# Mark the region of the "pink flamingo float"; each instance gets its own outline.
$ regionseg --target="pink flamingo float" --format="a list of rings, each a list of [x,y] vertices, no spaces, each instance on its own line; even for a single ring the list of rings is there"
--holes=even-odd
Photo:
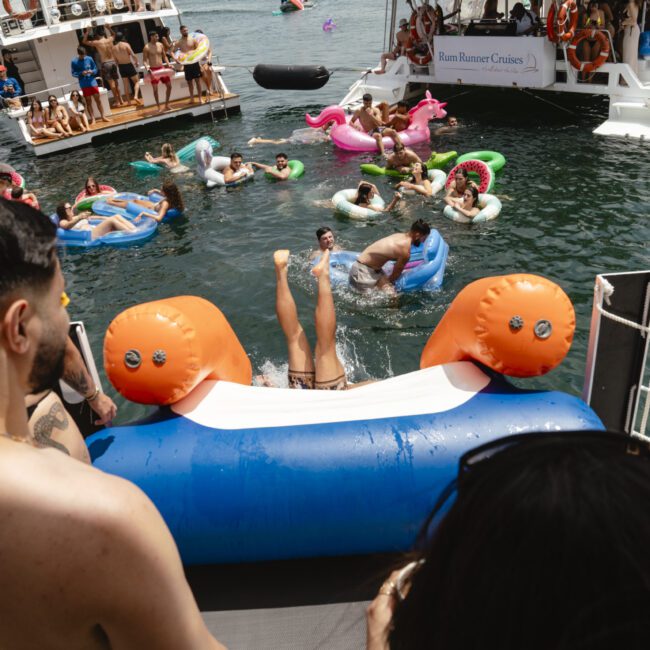
[[[364,152],[377,150],[377,144],[373,137],[362,131],[348,124],[349,117],[340,106],[333,105],[324,109],[315,119],[306,113],[306,123],[313,128],[319,128],[334,120],[335,123],[330,132],[331,139],[339,148],[350,151]],[[428,123],[431,119],[443,119],[446,115],[444,108],[446,104],[432,98],[430,92],[426,91],[425,98],[409,111],[410,119],[409,126],[404,130],[399,132],[399,138],[407,146],[430,140],[430,134]],[[385,149],[394,147],[393,139],[384,136],[383,141]]]

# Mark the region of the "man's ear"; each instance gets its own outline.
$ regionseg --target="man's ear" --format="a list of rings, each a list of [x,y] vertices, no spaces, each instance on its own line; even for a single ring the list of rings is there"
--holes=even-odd
[[[27,333],[27,322],[30,316],[31,310],[28,302],[24,299],[19,299],[11,303],[7,309],[2,319],[2,329],[7,345],[7,350],[17,354],[24,354],[29,348],[29,339]]]

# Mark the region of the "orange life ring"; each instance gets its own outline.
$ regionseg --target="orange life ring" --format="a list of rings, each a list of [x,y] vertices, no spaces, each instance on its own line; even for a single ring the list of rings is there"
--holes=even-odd
[[[605,63],[609,57],[610,51],[609,41],[603,32],[594,28],[592,29],[584,29],[579,32],[572,41],[568,48],[567,55],[572,66],[579,71],[588,73],[594,71]],[[592,40],[594,39],[600,42],[601,48],[599,56],[594,61],[579,61],[577,54],[577,47],[581,41],[587,39]]]
[[[417,65],[424,66],[428,64],[432,60],[432,56],[430,51],[423,55],[416,54],[414,48],[407,49],[408,58]]]
[[[29,5],[29,11],[24,12],[20,13],[15,13],[12,8],[11,4],[11,0],[2,0],[4,10],[13,18],[19,20],[25,20],[30,19],[38,8],[38,0],[30,0]]]
[[[558,39],[565,42],[571,41],[575,35],[578,19],[578,9],[576,0],[566,0],[559,9],[557,17],[557,35]],[[567,31],[566,27],[567,23],[569,23],[569,27]]]
[[[547,21],[546,25],[547,29],[547,36],[549,40],[554,43],[558,43],[558,38],[555,32],[555,16],[557,8],[554,2],[550,6],[547,17]]]
[[[434,33],[436,21],[435,11],[432,7],[428,7],[431,11],[431,13],[427,10],[422,11],[421,22],[425,34],[421,34],[418,30],[418,18],[421,18],[417,9],[413,11],[410,18],[410,33],[413,40],[417,42],[423,40],[430,41]]]

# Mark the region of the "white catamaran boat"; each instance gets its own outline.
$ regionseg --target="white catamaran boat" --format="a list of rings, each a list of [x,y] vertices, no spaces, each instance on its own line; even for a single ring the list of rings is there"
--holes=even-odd
[[[579,12],[575,0],[562,3],[551,0],[540,3],[540,17],[537,28],[528,36],[516,36],[517,26],[514,20],[507,20],[516,0],[499,0],[494,12],[503,18],[483,19],[485,0],[439,0],[438,21],[434,3],[407,0],[412,10],[403,11],[401,0],[392,0],[386,3],[384,52],[393,50],[397,20],[401,15],[408,19],[411,38],[406,54],[388,62],[385,75],[367,72],[352,85],[339,106],[352,109],[358,106],[364,93],[370,93],[376,101],[394,102],[421,96],[427,87],[441,101],[478,91],[505,92],[532,95],[542,101],[566,107],[592,95],[609,99],[609,118],[593,132],[603,135],[642,138],[650,138],[650,41],[648,32],[642,34],[637,68],[617,60],[611,35],[604,24],[591,28],[589,37],[602,42],[601,56],[585,69],[589,74],[580,74],[580,40],[587,38],[577,22]],[[639,12],[642,33],[648,5],[646,0]],[[446,21],[440,29],[440,9]],[[504,95],[498,105],[506,104]]]
[[[240,97],[229,91],[221,75],[224,67],[212,65],[212,91],[205,103],[189,103],[189,90],[181,66],[171,72],[170,109],[158,113],[151,83],[146,83],[141,65],[139,83],[143,105],[112,106],[112,94],[98,75],[99,95],[105,115],[110,118],[109,122],[98,121],[90,125],[90,131],[56,139],[33,137],[27,125],[27,105],[34,97],[45,107],[48,95],[55,95],[61,104],[66,105],[72,91],[79,89],[78,80],[71,75],[71,61],[76,55],[84,30],[108,25],[114,32],[121,32],[141,64],[143,50],[151,30],[160,30],[169,19],[176,18],[180,21],[180,14],[172,0],[79,0],[62,2],[55,0],[2,0],[6,15],[0,17],[0,43],[3,49],[8,49],[24,84],[21,108],[5,108],[3,118],[19,141],[24,142],[38,157],[88,144],[118,131],[173,118],[207,116],[215,117],[240,110]],[[160,83],[160,100],[164,105],[165,85]],[[122,90],[122,78],[117,82]]]

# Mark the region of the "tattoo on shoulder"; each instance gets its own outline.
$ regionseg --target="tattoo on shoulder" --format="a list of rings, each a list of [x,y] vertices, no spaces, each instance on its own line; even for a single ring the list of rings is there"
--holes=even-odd
[[[58,401],[53,403],[47,414],[38,418],[33,427],[36,445],[41,448],[51,447],[70,455],[69,450],[61,443],[52,439],[51,437],[54,429],[66,430],[68,426],[68,417],[66,411]]]
[[[64,373],[63,379],[75,390],[84,396],[88,394],[89,390],[89,386],[86,373],[81,370],[77,372],[70,372]]]

